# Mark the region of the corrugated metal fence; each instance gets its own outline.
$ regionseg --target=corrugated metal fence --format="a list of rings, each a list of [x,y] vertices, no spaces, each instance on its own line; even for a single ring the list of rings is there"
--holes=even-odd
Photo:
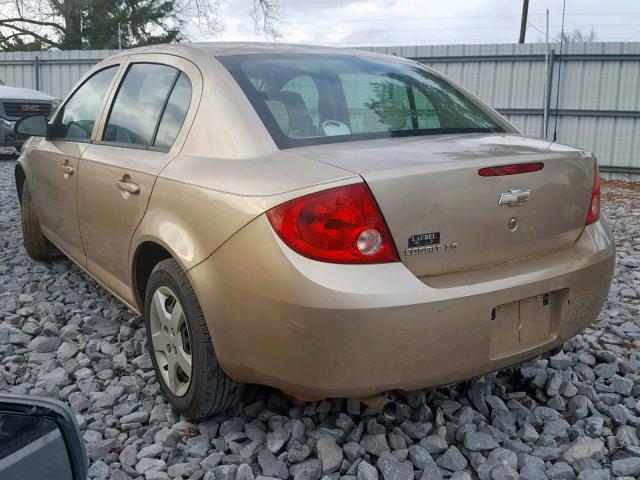
[[[81,50],[79,51],[11,52],[0,53],[0,79],[7,85],[41,90],[58,98],[64,98],[82,75],[94,65],[103,59],[119,51],[116,50]]]
[[[378,52],[413,58],[443,73],[461,84],[502,113],[527,135],[542,137],[545,102],[549,101],[547,138],[553,139],[557,119],[557,141],[594,151],[605,170],[623,173],[640,173],[640,43],[593,43],[564,45],[561,57],[559,44],[550,45],[550,82],[546,82],[546,46],[542,44],[523,44],[385,47],[368,49]]]
[[[558,43],[550,45],[550,82],[545,82],[547,74],[544,44],[457,45],[381,47],[367,49],[384,53],[413,58],[440,71],[463,85],[502,113],[527,135],[543,137],[544,104],[548,102],[547,138],[552,138],[557,129],[557,141],[595,151],[604,170],[626,173],[640,173],[640,43],[564,44],[562,57]],[[94,51],[59,51],[0,53],[0,78],[8,85],[39,89],[60,98],[64,97],[83,73],[100,60],[116,52],[111,50]]]

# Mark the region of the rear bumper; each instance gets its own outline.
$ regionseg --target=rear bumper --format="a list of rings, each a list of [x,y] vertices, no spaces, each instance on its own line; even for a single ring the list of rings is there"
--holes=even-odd
[[[392,389],[409,390],[451,383],[523,362],[560,345],[593,322],[607,297],[613,270],[615,248],[609,228],[601,220],[587,227],[574,245],[563,250],[526,260],[439,277],[417,278],[400,263],[361,266],[325,264],[301,257],[283,245],[263,216],[246,226],[209,258],[187,272],[199,298],[212,335],[218,359],[227,373],[238,381],[265,384],[301,394],[340,397],[364,396]],[[554,324],[551,336],[544,341],[502,356],[491,355],[491,312],[496,306],[563,289],[563,302]]]

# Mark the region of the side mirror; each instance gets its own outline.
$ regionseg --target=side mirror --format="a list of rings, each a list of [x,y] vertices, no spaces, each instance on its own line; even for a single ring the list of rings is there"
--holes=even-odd
[[[46,137],[48,132],[48,121],[47,116],[40,114],[24,117],[17,121],[14,127],[14,132],[19,135],[42,137]]]
[[[74,416],[68,407],[57,401],[45,398],[22,395],[0,394],[0,478],[7,480],[35,479],[86,480],[88,471],[86,454],[82,437]]]

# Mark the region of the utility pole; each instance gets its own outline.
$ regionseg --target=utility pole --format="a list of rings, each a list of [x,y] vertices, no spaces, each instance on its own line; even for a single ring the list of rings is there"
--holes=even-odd
[[[528,13],[529,0],[523,0],[522,18],[521,23],[519,41],[520,44],[526,43],[525,42],[526,29]]]
[[[122,48],[122,35],[121,26],[119,22],[117,25],[118,45],[118,49],[121,50]]]

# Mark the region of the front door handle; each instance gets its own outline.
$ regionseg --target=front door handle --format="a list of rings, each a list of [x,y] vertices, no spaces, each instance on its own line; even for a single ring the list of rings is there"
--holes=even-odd
[[[66,163],[61,166],[61,168],[62,170],[65,175],[74,175],[72,174],[76,171],[75,170],[72,166],[67,163]]]
[[[125,175],[122,179],[117,182],[118,188],[124,192],[131,194],[139,194],[140,190],[139,185],[132,181],[128,175]]]

